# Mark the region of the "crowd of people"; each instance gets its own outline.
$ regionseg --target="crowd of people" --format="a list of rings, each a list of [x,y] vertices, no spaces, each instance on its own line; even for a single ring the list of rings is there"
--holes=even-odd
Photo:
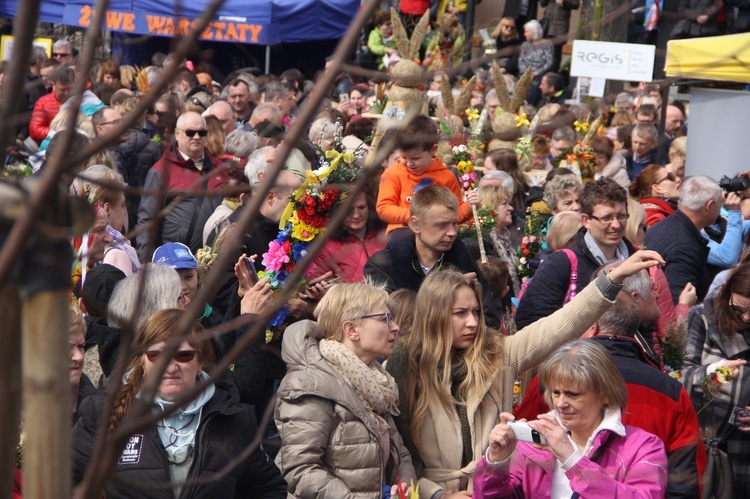
[[[543,2],[545,23],[536,22],[536,2],[522,3],[496,27],[497,47],[520,46],[516,54],[476,70],[467,82],[448,71],[463,42],[461,7],[440,16],[439,31],[423,44],[424,88],[370,81],[355,73],[339,73],[308,124],[296,122],[297,107],[310,106],[313,83],[295,68],[273,75],[239,71],[220,82],[208,66],[157,53],[143,70],[104,61],[92,78],[79,72],[71,43],[55,41],[52,59],[34,48],[26,94],[29,116],[6,160],[6,172],[43,175],[52,156],[71,158],[127,120],[133,124],[109,146],[61,176],[72,194],[88,200],[96,216],[91,230],[72,241],[76,259],[71,278],[70,340],[73,479],[83,483],[101,427],[111,436],[135,416],[147,380],[160,377],[151,408],[160,421],[129,438],[106,485],[106,497],[408,497],[437,498],[535,496],[695,497],[717,483],[702,480],[707,466],[706,428],[712,429],[712,445],[728,453],[734,479],[721,485],[741,498],[750,487],[750,375],[745,366],[750,337],[750,172],[740,172],[730,185],[685,171],[689,104],[663,97],[659,85],[648,85],[588,104],[571,102],[567,83],[557,71],[560,53],[547,37],[566,33],[576,1]],[[378,13],[368,43],[380,69],[400,75],[414,63],[392,33],[409,31],[413,46],[430,3],[402,0],[400,14]],[[285,306],[218,380],[208,374],[247,335],[284,285],[295,287]],[[216,265],[246,206],[255,201],[259,214],[224,269]],[[200,305],[197,319],[170,360],[162,354],[189,306]],[[141,114],[138,104],[173,63],[180,68],[153,105]],[[297,283],[285,281],[320,234],[330,236]],[[218,293],[196,304],[207,274],[220,274]],[[80,78],[88,81],[79,110],[70,106],[71,87]],[[340,229],[326,233],[331,216],[346,201],[349,209]],[[106,389],[116,376],[122,383],[108,412]],[[218,334],[216,330],[240,317],[249,325]],[[305,125],[302,139],[287,145],[289,129]],[[64,152],[62,130],[76,127]],[[282,143],[291,150],[281,165],[277,154]],[[524,42],[518,41],[518,20],[523,21]],[[354,185],[368,175],[363,191]]]

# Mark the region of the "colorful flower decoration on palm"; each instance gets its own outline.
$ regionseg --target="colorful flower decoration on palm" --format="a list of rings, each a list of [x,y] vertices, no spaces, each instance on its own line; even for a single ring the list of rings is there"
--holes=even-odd
[[[289,283],[289,278],[301,260],[306,256],[309,245],[317,236],[325,230],[334,209],[347,198],[347,193],[340,189],[339,184],[353,182],[358,170],[353,162],[365,152],[362,147],[351,153],[343,153],[336,150],[326,151],[321,160],[321,166],[318,170],[307,172],[307,178],[302,185],[292,196],[281,218],[277,237],[269,243],[268,251],[261,256],[265,271],[258,271],[259,278],[268,277],[272,289],[277,292],[289,284],[298,286],[304,283]],[[288,307],[283,307],[267,325],[266,343],[280,339],[286,327]]]

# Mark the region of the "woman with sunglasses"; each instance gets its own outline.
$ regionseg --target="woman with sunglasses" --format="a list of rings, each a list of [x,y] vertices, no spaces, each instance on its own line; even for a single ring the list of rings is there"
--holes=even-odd
[[[176,411],[164,416],[151,426],[131,435],[117,462],[112,476],[105,486],[107,498],[131,497],[150,498],[196,497],[248,497],[285,498],[285,485],[276,467],[267,458],[261,447],[255,446],[248,456],[242,459],[223,476],[216,475],[250,446],[258,430],[251,408],[239,403],[236,389],[226,382],[208,383],[210,376],[202,369],[212,361],[211,343],[201,336],[201,326],[196,323],[192,332],[187,335],[163,372],[157,371],[156,365],[161,359],[164,350],[184,312],[179,309],[166,309],[153,314],[137,330],[133,344],[133,353],[108,424],[107,434],[112,435],[126,421],[145,383],[154,376],[162,377],[152,404],[152,413],[157,414],[172,409],[180,397],[199,383],[206,383],[204,388],[192,401],[182,401]],[[72,433],[73,474],[76,485],[82,481],[92,455],[106,397],[102,394],[89,397],[81,406],[81,416]],[[192,483],[195,478],[204,478],[198,483]]]
[[[321,300],[314,312],[318,322],[303,321],[293,324],[284,332],[282,356],[288,367],[288,372],[278,391],[274,418],[282,439],[280,455],[282,472],[287,482],[290,496],[302,498],[327,497],[360,497],[379,498],[400,482],[407,485],[416,478],[410,457],[395,426],[394,416],[398,415],[398,389],[394,380],[382,367],[378,359],[390,356],[399,330],[387,305],[388,294],[382,289],[363,283],[334,285]]]
[[[639,200],[646,212],[646,226],[650,227],[672,214],[677,208],[677,204],[680,194],[681,183],[674,174],[661,165],[652,164],[645,167],[631,183],[628,189],[631,196]]]
[[[724,284],[708,294],[703,302],[692,309],[688,317],[688,338],[687,355],[681,381],[691,395],[703,427],[715,429],[715,435],[722,443],[720,448],[726,448],[734,473],[734,492],[738,498],[745,491],[750,490],[750,385],[750,370],[746,365],[750,352],[750,263],[741,263],[729,276]],[[717,374],[721,372],[727,383],[714,383]]]

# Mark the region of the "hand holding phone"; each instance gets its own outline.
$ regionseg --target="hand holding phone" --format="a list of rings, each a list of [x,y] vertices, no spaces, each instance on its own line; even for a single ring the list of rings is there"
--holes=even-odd
[[[518,421],[510,421],[508,424],[512,429],[516,440],[523,441],[534,444],[547,445],[546,439],[538,432],[530,427],[526,422]]]

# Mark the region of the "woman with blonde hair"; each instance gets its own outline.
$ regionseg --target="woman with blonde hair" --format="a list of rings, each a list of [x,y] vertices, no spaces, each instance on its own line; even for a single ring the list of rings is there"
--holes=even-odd
[[[568,248],[575,242],[577,233],[582,226],[581,213],[577,211],[563,211],[558,213],[551,219],[547,233],[546,239],[549,250],[556,251],[564,248]]]
[[[670,144],[668,156],[669,156],[669,163],[664,167],[669,171],[673,173],[680,181],[684,181],[685,173],[686,154],[687,146],[687,137],[684,136],[675,138]]]
[[[418,292],[411,334],[398,341],[386,367],[399,385],[400,413],[396,420],[417,469],[421,497],[436,497],[442,492],[444,499],[466,497],[475,465],[485,450],[490,432],[497,422],[498,413],[511,411],[514,382],[517,374],[534,367],[563,343],[577,338],[610,307],[626,277],[664,261],[655,252],[636,252],[618,267],[592,281],[567,306],[510,336],[505,336],[486,328],[481,299],[481,288],[476,281],[451,270],[430,272]]]
[[[500,423],[491,431],[487,452],[478,465],[473,482],[477,497],[548,497],[555,499],[574,497],[618,497],[665,498],[667,482],[667,458],[664,444],[658,437],[639,428],[623,424],[621,418],[627,403],[628,392],[620,371],[606,348],[591,340],[578,340],[562,347],[551,355],[540,367],[539,378],[547,404],[555,409],[526,424],[543,443],[518,442],[518,430],[514,430],[513,415],[506,412],[500,414]]]
[[[107,428],[107,435],[113,434],[128,416],[145,383],[156,376],[162,377],[150,410],[158,415],[173,407],[184,394],[200,383],[205,386],[197,396],[161,418],[154,426],[130,437],[132,453],[125,450],[115,466],[112,477],[105,485],[107,498],[121,498],[137,496],[141,498],[188,497],[211,497],[234,498],[249,497],[284,498],[285,485],[277,469],[258,445],[243,459],[238,459],[252,445],[258,429],[250,407],[240,404],[236,388],[226,382],[212,383],[203,368],[212,363],[213,355],[209,336],[203,335],[201,325],[196,323],[169,361],[164,371],[156,370],[167,344],[173,336],[175,324],[180,322],[185,312],[180,309],[166,309],[153,314],[141,324],[135,335],[131,357],[122,387],[116,397]],[[91,396],[81,405],[81,417],[72,432],[73,474],[74,484],[81,483],[92,456],[106,401],[107,394]],[[163,488],[166,483],[171,485],[171,490]],[[211,475],[211,480],[201,479]]]
[[[396,428],[394,417],[398,415],[398,389],[394,380],[383,368],[377,359],[390,356],[399,330],[387,305],[388,296],[385,290],[365,283],[336,284],[323,297],[314,312],[318,322],[300,321],[287,328],[283,337],[282,356],[289,369],[279,388],[274,415],[282,440],[280,453],[281,469],[287,483],[290,497],[312,498],[321,497],[382,497],[384,488],[398,484],[398,480],[407,485],[416,478],[411,459]]]

